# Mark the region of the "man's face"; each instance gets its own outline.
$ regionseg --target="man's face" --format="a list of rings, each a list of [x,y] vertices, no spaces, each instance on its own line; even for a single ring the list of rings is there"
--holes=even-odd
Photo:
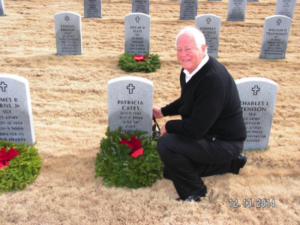
[[[197,68],[201,61],[204,56],[206,45],[202,45],[200,50],[197,46],[194,39],[192,35],[188,33],[183,33],[177,40],[177,56],[178,60],[184,69],[185,69],[190,73],[191,73]]]

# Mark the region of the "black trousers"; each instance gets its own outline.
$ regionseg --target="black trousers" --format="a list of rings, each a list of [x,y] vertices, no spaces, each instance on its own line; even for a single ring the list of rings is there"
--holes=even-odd
[[[216,139],[214,141],[204,138],[197,140],[175,134],[165,134],[157,140],[157,149],[163,163],[171,178],[180,198],[185,199],[192,195],[202,195],[205,190],[206,192],[206,187],[200,177],[222,174],[229,172],[233,160],[237,158],[242,151],[243,147],[243,143],[240,141],[236,141],[230,142],[222,140]]]

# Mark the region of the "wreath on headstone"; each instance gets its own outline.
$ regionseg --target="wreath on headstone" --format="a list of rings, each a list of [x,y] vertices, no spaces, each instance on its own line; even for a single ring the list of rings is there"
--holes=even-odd
[[[156,141],[150,137],[142,136],[148,132],[138,131],[123,133],[121,133],[122,127],[112,132],[108,126],[106,133],[106,138],[101,139],[100,151],[97,155],[95,162],[95,171],[96,173],[95,178],[99,177],[103,177],[102,181],[104,185],[109,186],[136,188],[145,187],[150,187],[158,179],[162,179],[163,164],[156,149]]]
[[[7,191],[22,190],[30,183],[34,181],[39,174],[41,167],[42,163],[41,159],[38,154],[38,150],[32,145],[27,145],[26,143],[18,144],[14,142],[9,142],[0,140],[0,194]]]
[[[156,69],[160,69],[161,63],[157,54],[148,54],[142,55],[134,54],[130,54],[126,52],[127,53],[122,54],[120,58],[119,57],[118,65],[121,69],[127,72],[143,72],[145,73],[156,72]]]

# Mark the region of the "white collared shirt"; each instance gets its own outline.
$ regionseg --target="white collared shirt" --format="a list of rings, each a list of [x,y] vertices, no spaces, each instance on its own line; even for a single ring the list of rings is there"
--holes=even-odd
[[[192,78],[194,74],[195,74],[208,62],[209,58],[208,54],[207,53],[201,61],[197,68],[191,73],[189,73],[185,68],[183,71],[185,74],[186,75],[185,78],[186,83]]]

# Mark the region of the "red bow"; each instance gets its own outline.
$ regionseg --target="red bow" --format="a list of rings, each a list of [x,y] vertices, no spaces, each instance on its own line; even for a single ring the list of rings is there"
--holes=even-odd
[[[141,141],[139,139],[135,139],[135,136],[132,136],[130,141],[128,143],[127,139],[123,139],[123,138],[121,139],[120,144],[125,144],[129,147],[131,148],[131,153],[130,151],[129,156],[136,158],[141,155],[143,155],[143,153],[144,149],[139,147],[141,147]]]
[[[137,55],[132,58],[137,62],[141,62],[149,58],[150,57],[145,57],[142,55]]]
[[[13,148],[10,148],[10,149],[7,153],[5,147],[3,147],[0,152],[0,170],[3,166],[4,167],[9,165],[9,161],[13,158],[19,154],[18,151]]]

